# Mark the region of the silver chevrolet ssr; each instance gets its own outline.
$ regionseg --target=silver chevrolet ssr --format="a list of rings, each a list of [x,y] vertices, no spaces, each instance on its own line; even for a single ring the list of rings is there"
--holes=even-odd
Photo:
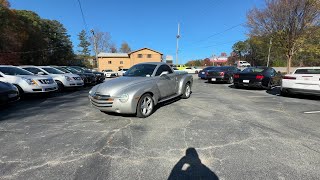
[[[193,82],[193,77],[185,72],[183,71],[174,71],[171,67],[164,63],[152,62],[142,63],[132,66],[122,77],[116,78],[95,86],[89,91],[89,98],[93,106],[103,112],[112,112],[124,114],[135,114],[139,117],[143,118],[147,117],[153,113],[155,105],[161,102],[180,96],[186,99],[190,97],[191,93],[191,89]]]

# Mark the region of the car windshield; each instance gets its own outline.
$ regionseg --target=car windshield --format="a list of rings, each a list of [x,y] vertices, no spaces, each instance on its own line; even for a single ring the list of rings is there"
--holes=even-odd
[[[66,69],[61,67],[54,67],[57,69],[66,73],[70,73],[71,72]]]
[[[150,64],[138,64],[136,65],[135,65],[129,69],[128,69],[124,75],[124,76],[139,77],[146,77],[147,75],[151,76],[152,75],[154,71],[157,66],[158,65]]]
[[[0,70],[3,74],[8,75],[33,75],[33,74],[25,70],[15,67],[0,67]]]
[[[112,72],[112,70],[104,70],[104,72]]]
[[[294,74],[320,74],[320,69],[297,69]]]
[[[51,74],[64,74],[64,72],[57,69],[48,67],[43,67],[45,68],[41,68]]]
[[[215,66],[210,66],[212,67],[207,67],[202,70],[212,70],[216,68]]]
[[[245,69],[241,72],[250,73],[259,73],[264,71],[266,69],[262,68],[247,68]]]
[[[76,73],[74,74],[79,73],[82,71],[69,67],[63,67],[72,73]]]

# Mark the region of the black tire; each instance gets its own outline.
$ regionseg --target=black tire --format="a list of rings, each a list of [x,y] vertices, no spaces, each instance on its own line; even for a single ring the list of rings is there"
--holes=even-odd
[[[191,91],[192,93],[191,88],[191,87],[190,83],[186,83],[185,87],[183,91],[183,93],[181,97],[184,99],[188,99],[191,95]]]
[[[229,84],[233,84],[233,76],[230,76],[228,79],[227,83]]]
[[[268,82],[268,86],[267,84],[266,90],[271,90],[272,89],[272,85],[271,80]]]
[[[58,81],[56,81],[57,85],[58,85],[58,89],[57,92],[63,92],[64,90],[64,86],[62,82]]]
[[[137,109],[137,117],[141,118],[145,118],[149,116],[153,113],[154,109],[154,102],[152,96],[149,94],[143,94],[145,95],[141,96],[138,102]],[[145,106],[149,106],[150,107],[145,107]]]
[[[14,84],[17,88],[19,92],[19,96],[21,97],[24,96],[24,92],[22,88],[18,85]]]

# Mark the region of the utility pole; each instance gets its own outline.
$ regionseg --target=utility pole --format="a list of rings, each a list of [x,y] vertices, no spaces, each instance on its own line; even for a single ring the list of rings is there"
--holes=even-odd
[[[176,47],[176,65],[178,65],[178,57],[179,45],[180,31],[180,25],[178,22],[178,32],[176,38],[177,38]]]
[[[93,36],[94,46],[95,56],[97,67],[98,69],[99,67],[98,57],[97,50],[97,45],[96,40],[95,33],[93,29],[92,28],[90,32],[94,35]]]
[[[267,67],[269,67],[270,57],[271,48],[272,44],[272,36],[270,39],[269,45],[268,58],[267,63]]]

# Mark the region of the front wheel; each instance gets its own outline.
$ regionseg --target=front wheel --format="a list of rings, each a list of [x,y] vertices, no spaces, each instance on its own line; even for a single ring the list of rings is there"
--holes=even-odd
[[[184,99],[188,99],[190,97],[191,93],[191,87],[190,83],[187,83],[185,86],[184,91],[182,97]]]
[[[149,94],[144,94],[139,100],[137,108],[137,117],[141,118],[145,118],[149,116],[153,113],[154,108],[154,104],[152,96]]]

